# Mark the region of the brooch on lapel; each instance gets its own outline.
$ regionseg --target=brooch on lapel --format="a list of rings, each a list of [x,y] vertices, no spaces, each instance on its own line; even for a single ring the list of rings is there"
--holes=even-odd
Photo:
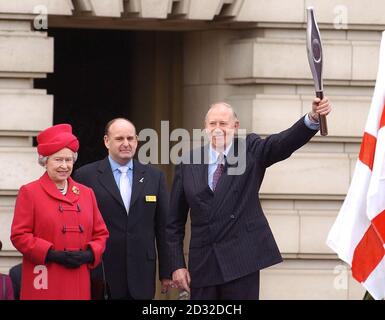
[[[77,195],[81,194],[80,193],[80,191],[78,187],[74,186],[72,188],[72,192]]]

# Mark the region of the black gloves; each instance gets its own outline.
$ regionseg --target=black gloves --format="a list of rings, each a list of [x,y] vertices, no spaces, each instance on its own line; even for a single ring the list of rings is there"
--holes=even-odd
[[[62,265],[68,268],[77,268],[84,264],[92,263],[94,260],[94,256],[92,251],[89,247],[87,250],[83,251],[82,250],[76,251],[57,251],[50,248],[47,254],[46,262],[54,262]]]
[[[92,263],[94,260],[94,255],[91,249],[89,247],[87,250],[83,251],[82,250],[78,251],[74,251],[68,252],[72,255],[70,256],[81,264],[79,265],[84,264]]]
[[[46,262],[54,262],[62,265],[68,268],[77,268],[81,265],[70,255],[70,252],[66,251],[58,251],[51,249],[47,252]]]

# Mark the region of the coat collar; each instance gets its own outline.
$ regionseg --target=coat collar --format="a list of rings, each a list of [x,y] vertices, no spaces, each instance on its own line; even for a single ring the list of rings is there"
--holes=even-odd
[[[68,190],[66,195],[63,195],[56,186],[54,182],[52,181],[47,172],[46,172],[40,177],[39,182],[40,184],[45,191],[47,193],[52,197],[58,200],[72,204],[78,201],[79,197],[80,191],[79,185],[70,177],[68,179]]]

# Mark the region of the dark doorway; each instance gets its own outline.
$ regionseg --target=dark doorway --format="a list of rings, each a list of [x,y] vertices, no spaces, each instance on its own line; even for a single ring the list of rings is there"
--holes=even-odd
[[[54,96],[54,124],[66,122],[71,124],[80,141],[79,157],[75,167],[101,159],[107,155],[103,142],[104,125],[114,117],[126,117],[133,121],[138,131],[147,127],[157,129],[161,120],[171,120],[176,125],[175,119],[180,119],[180,112],[182,85],[181,77],[182,35],[177,33],[165,32],[81,29],[55,28],[48,30],[49,36],[54,37],[54,72],[45,79],[36,80],[35,87],[45,89]]]
[[[104,124],[110,119],[119,116],[130,117],[129,106],[130,96],[129,98],[130,86],[129,79],[130,67],[129,32],[118,31],[62,29],[51,29],[48,34],[54,38],[54,73],[48,75],[47,79],[37,80],[34,87],[46,88],[49,94],[54,94],[54,123],[70,123],[73,127],[74,132],[79,138],[81,147],[77,166],[105,157],[106,152],[102,141]]]

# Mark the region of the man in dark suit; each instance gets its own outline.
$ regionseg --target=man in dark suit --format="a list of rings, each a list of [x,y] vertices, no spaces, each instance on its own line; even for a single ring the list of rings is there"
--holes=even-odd
[[[180,288],[191,293],[191,299],[259,299],[259,270],[281,262],[282,258],[260,204],[258,193],[267,167],[290,156],[293,152],[305,144],[315,135],[319,128],[318,116],[330,114],[331,107],[327,98],[321,100],[314,98],[312,105],[312,111],[300,119],[290,128],[280,133],[262,139],[255,134],[249,134],[243,139],[235,136],[240,124],[231,106],[225,103],[216,103],[211,106],[206,116],[205,127],[210,143],[200,149],[193,151],[187,159],[176,167],[170,201],[170,213],[167,225],[167,239],[170,255],[170,271],[175,284]],[[189,209],[191,222],[191,237],[189,249],[189,264],[187,270],[184,258],[183,249],[184,231]],[[200,158],[209,160],[202,162],[196,160]]]
[[[89,186],[94,190],[99,207],[110,234],[103,257],[106,280],[112,299],[153,299],[155,292],[156,259],[155,242],[157,247],[159,262],[159,274],[162,284],[162,292],[166,292],[171,280],[166,280],[169,275],[167,265],[167,253],[165,247],[165,225],[168,212],[168,203],[169,199],[164,174],[158,169],[150,165],[144,165],[133,159],[138,143],[135,127],[128,119],[118,118],[110,121],[106,126],[104,140],[105,145],[108,150],[108,158],[81,167],[75,172],[74,180]],[[101,265],[93,274],[94,277],[102,277]]]

